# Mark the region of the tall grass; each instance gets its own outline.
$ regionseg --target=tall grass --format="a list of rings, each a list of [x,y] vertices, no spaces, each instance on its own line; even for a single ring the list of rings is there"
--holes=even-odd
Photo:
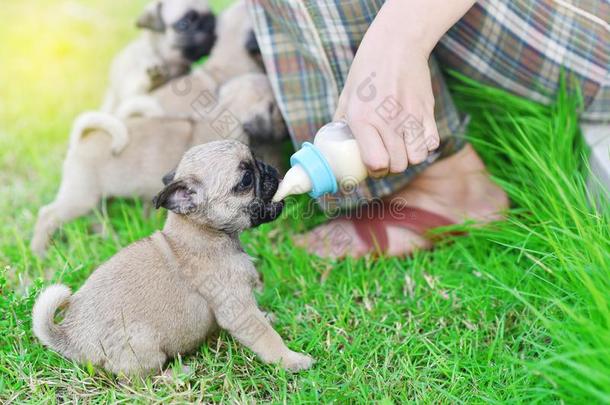
[[[579,131],[577,113],[581,107],[579,95],[568,94],[565,84],[560,90],[554,103],[548,107],[540,106],[498,90],[475,83],[460,76],[455,88],[460,105],[472,114],[471,139],[497,180],[509,194],[515,208],[509,220],[498,229],[487,229],[480,231],[498,243],[518,251],[522,260],[530,263],[527,277],[532,277],[535,288],[520,289],[516,286],[503,282],[501,273],[494,275],[498,285],[508,290],[532,312],[547,331],[548,340],[529,342],[541,352],[541,357],[527,362],[532,373],[539,373],[550,382],[561,398],[574,402],[585,401],[610,402],[610,204],[605,194],[596,205],[596,197],[589,193],[585,182],[589,175],[586,151]]]

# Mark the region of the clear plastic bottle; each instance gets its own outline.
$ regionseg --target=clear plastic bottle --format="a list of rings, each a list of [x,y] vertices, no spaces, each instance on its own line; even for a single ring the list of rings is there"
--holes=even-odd
[[[305,142],[300,150],[293,154],[290,160],[291,167],[280,184],[274,197],[274,201],[279,201],[290,195],[308,193],[315,198],[319,197],[325,194],[337,192],[340,186],[349,188],[362,181],[368,176],[366,167],[362,161],[358,144],[354,138],[350,129],[346,122],[342,121],[329,123],[321,128],[315,136],[313,144]]]

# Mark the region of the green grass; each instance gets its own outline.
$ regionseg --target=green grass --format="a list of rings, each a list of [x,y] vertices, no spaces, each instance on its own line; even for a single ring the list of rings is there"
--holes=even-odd
[[[577,98],[560,94],[553,106],[543,107],[468,81],[456,81],[453,87],[459,104],[473,115],[469,135],[499,184],[508,192],[514,205],[506,221],[470,231],[468,235],[408,259],[326,261],[311,257],[292,245],[289,238],[322,218],[300,222],[305,200],[293,200],[286,218],[243,235],[244,244],[265,277],[266,288],[258,302],[278,316],[276,328],[292,349],[309,352],[318,360],[313,370],[291,375],[276,367],[263,364],[225,333],[210,339],[197,353],[171,362],[175,377],[125,381],[85,365],[75,364],[42,347],[32,334],[30,314],[35,297],[49,282],[63,282],[77,289],[92,270],[122,247],[162,226],[162,212],[145,219],[139,202],[124,200],[112,201],[106,209],[67,225],[54,239],[55,244],[46,260],[36,260],[27,248],[37,209],[52,198],[58,184],[71,121],[78,112],[99,105],[110,58],[135,32],[131,23],[144,1],[116,3],[91,0],[84,4],[62,0],[26,1],[5,3],[0,9],[0,56],[0,304],[0,402],[187,402],[260,401],[349,402],[523,402],[610,403],[610,211],[606,199],[601,212],[591,210],[585,188],[586,160],[576,121]],[[91,232],[91,227],[102,220],[110,225],[111,234],[106,238]],[[181,364],[188,364],[192,371],[183,374]]]

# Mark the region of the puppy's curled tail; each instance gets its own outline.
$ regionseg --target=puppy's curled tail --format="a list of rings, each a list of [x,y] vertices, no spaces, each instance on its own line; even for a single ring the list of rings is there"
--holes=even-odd
[[[95,111],[81,113],[75,120],[70,136],[70,146],[76,145],[87,132],[92,130],[99,129],[108,133],[112,137],[111,148],[112,154],[118,155],[127,145],[129,141],[128,130],[124,123],[118,118],[108,113]]]
[[[157,100],[152,97],[144,95],[136,96],[127,99],[120,104],[116,112],[116,116],[120,119],[125,119],[138,116],[147,117],[158,117],[164,115],[164,111],[157,101]]]
[[[64,285],[58,284],[50,286],[43,291],[37,299],[32,313],[33,332],[43,344],[56,351],[65,355],[69,347],[68,338],[60,325],[55,324],[54,319],[55,314],[58,308],[67,304],[71,296],[71,292],[69,288]]]

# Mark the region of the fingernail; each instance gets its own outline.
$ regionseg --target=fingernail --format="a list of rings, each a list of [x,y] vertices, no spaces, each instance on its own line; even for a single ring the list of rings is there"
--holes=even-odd
[[[427,142],[427,147],[428,151],[433,151],[439,148],[440,144],[440,142],[436,141],[438,142],[430,141],[432,142]]]
[[[373,178],[380,178],[385,177],[388,175],[388,171],[387,169],[385,170],[373,171],[369,171],[369,176]]]

